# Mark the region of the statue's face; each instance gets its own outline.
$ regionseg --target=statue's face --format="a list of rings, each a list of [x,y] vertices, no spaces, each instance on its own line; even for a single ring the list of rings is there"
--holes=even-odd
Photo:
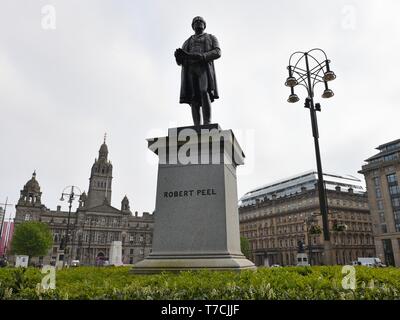
[[[193,25],[193,29],[194,29],[196,33],[201,33],[203,32],[205,28],[205,23],[200,20],[196,20],[194,24]]]

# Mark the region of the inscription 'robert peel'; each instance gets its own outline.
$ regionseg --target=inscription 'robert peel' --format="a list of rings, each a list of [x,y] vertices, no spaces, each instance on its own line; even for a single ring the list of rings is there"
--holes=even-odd
[[[216,195],[216,193],[215,189],[210,189],[184,190],[166,191],[162,194],[164,194],[164,198],[173,198],[184,197],[203,196],[211,196]]]

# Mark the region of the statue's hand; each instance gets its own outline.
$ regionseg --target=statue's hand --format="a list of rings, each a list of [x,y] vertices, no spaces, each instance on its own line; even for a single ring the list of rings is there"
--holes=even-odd
[[[182,49],[176,49],[174,53],[175,58],[178,58],[180,55],[180,50]]]
[[[180,65],[183,63],[184,59],[184,53],[182,49],[176,49],[174,53],[174,55],[176,59],[177,64]]]

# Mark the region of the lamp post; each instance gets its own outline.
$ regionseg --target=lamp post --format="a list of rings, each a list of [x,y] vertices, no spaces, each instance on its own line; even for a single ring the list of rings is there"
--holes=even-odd
[[[68,186],[63,189],[60,201],[64,201],[64,196],[68,196],[69,209],[68,213],[67,228],[66,233],[65,240],[63,243],[64,256],[63,263],[63,268],[65,265],[66,257],[65,252],[67,251],[69,239],[69,231],[70,219],[72,204],[75,197],[79,197],[82,193],[80,189],[76,186]],[[68,251],[68,259],[69,259],[71,255]],[[74,239],[71,240],[74,241]]]
[[[305,52],[297,51],[290,56],[288,70],[289,76],[284,84],[290,88],[291,92],[287,101],[293,103],[299,101],[299,97],[294,92],[294,86],[301,85],[306,88],[308,96],[305,100],[305,108],[310,109],[310,113],[312,129],[314,140],[318,177],[318,186],[320,210],[322,216],[324,240],[324,264],[332,264],[330,238],[328,216],[328,210],[326,194],[323,178],[323,174],[320,153],[318,128],[316,111],[321,111],[321,107],[319,103],[314,104],[314,86],[319,83],[324,83],[325,88],[321,97],[324,98],[329,98],[334,95],[333,91],[328,88],[328,82],[333,80],[337,77],[334,72],[330,70],[329,61],[323,49],[316,48]],[[322,59],[317,60],[316,54],[322,55]]]
[[[309,260],[309,264],[312,265],[312,240],[311,235],[312,227],[317,224],[317,220],[314,213],[312,212],[306,217],[305,221],[307,233],[308,243]]]

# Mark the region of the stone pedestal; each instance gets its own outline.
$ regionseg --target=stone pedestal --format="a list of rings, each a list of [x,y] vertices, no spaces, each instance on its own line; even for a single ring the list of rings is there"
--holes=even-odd
[[[28,267],[29,257],[30,256],[24,255],[17,255],[16,258],[15,267],[21,267],[26,268]]]
[[[64,250],[62,250],[58,249],[57,252],[56,260],[55,262],[55,266],[57,270],[62,269],[64,266],[65,253]]]
[[[299,266],[310,266],[309,260],[307,254],[303,252],[301,253],[297,253],[296,258],[296,265]]]
[[[221,270],[237,270],[254,268],[254,264],[245,258],[240,249],[240,242],[236,172],[236,167],[243,163],[244,155],[231,130],[221,130],[217,124],[197,127],[185,127],[170,129],[167,137],[148,139],[149,149],[156,153],[159,157],[155,218],[152,252],[146,259],[134,265],[132,272],[137,273],[155,273],[165,271],[198,270],[202,269]]]
[[[111,244],[109,257],[109,261],[110,265],[119,266],[123,265],[122,260],[122,242],[120,241],[112,241]]]

